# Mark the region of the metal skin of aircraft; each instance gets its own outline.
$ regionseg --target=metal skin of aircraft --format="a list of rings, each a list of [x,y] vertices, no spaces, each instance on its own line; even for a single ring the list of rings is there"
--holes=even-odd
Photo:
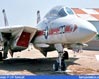
[[[24,26],[23,25],[13,26],[0,27],[0,37],[1,43],[0,43],[3,47],[3,57],[1,53],[1,56],[0,54],[1,59],[4,58],[3,59],[7,58],[7,56],[8,50],[13,57],[13,55],[14,52],[21,51],[27,48],[30,42],[31,43],[32,43],[36,49],[38,49],[42,54],[46,56],[49,51],[57,50],[58,54],[59,54],[58,57],[53,65],[53,70],[56,71],[65,71],[66,69],[65,62],[64,60],[69,58],[68,53],[67,51],[64,51],[64,48],[73,49],[75,51],[77,50],[75,49],[82,50],[83,47],[87,45],[84,43],[86,43],[92,39],[96,36],[97,32],[96,28],[90,23],[87,21],[81,19],[77,17],[73,10],[70,8],[63,6],[56,6],[48,12],[42,20],[40,20],[40,11],[37,12],[37,25],[36,27]]]

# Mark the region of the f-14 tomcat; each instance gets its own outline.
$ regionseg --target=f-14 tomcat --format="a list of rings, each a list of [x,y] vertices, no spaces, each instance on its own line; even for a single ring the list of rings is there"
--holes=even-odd
[[[28,47],[31,42],[37,50],[38,49],[42,54],[46,56],[49,51],[57,50],[58,54],[59,54],[57,59],[55,63],[53,65],[53,69],[56,71],[65,71],[66,69],[64,60],[69,58],[68,53],[67,51],[64,51],[64,48],[76,49],[80,50],[86,45],[85,43],[89,41],[95,37],[97,33],[97,31],[95,27],[90,23],[77,17],[73,10],[72,9],[65,6],[57,6],[53,8],[45,15],[45,16],[41,21],[40,18],[40,11],[37,11],[37,25],[36,27],[20,25],[11,26],[7,26],[8,23],[7,20],[5,12],[5,10],[3,10],[5,23],[6,26],[2,27],[0,27],[0,43],[3,48],[1,51],[3,52],[1,53],[0,54],[0,60],[8,58],[7,57],[8,51],[13,57],[14,52],[16,52],[24,50]],[[75,49],[74,51],[76,51]]]

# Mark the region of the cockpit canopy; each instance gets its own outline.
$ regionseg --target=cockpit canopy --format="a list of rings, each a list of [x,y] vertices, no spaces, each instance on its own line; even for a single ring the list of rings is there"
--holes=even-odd
[[[74,15],[74,13],[70,8],[62,6],[58,6],[56,7],[55,7],[46,14],[45,18],[50,19],[51,18],[55,18],[64,17],[68,15]]]

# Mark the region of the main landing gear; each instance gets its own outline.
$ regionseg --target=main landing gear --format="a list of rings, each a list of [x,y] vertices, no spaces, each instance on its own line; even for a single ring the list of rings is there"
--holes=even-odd
[[[3,61],[3,59],[6,59],[7,58],[8,50],[9,50],[9,43],[7,42],[4,43],[4,47],[2,48],[2,50],[0,50],[0,61]],[[1,51],[3,51],[1,52]],[[3,53],[2,52],[3,52]]]
[[[56,71],[60,71],[58,72],[65,71],[66,70],[66,66],[65,59],[66,59],[70,58],[68,56],[68,52],[67,51],[63,51],[63,48],[61,44],[55,44],[55,48],[56,48],[58,52],[58,56],[59,55],[57,59],[53,65],[53,70]],[[62,52],[59,52],[60,51]]]

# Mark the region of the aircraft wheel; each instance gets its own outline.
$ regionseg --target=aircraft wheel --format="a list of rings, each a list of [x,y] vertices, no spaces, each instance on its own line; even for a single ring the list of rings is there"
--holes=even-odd
[[[63,55],[63,59],[69,59],[69,55],[67,51],[63,51],[65,52]]]
[[[61,70],[64,71],[66,70],[66,65],[64,61],[62,61],[61,66]]]
[[[2,52],[0,52],[0,61],[2,61]]]
[[[59,63],[56,61],[53,65],[53,69],[54,71],[58,71],[59,67]],[[61,64],[61,71],[65,71],[66,69],[66,65],[64,61],[62,61]]]
[[[53,65],[53,69],[54,71],[58,71],[59,65],[60,64],[56,61]]]

